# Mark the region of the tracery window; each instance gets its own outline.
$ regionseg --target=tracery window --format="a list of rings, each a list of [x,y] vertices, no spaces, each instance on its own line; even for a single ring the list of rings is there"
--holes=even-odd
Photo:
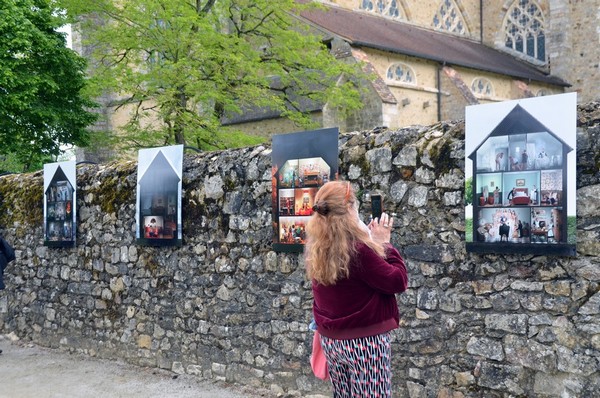
[[[401,19],[405,21],[406,17],[399,0],[361,0],[360,7],[361,9],[394,19]]]
[[[433,26],[435,29],[449,32],[462,35],[467,35],[468,31],[462,14],[459,9],[454,0],[443,0],[440,5],[433,19]]]
[[[409,66],[405,64],[401,63],[395,63],[389,67],[386,75],[388,80],[403,83],[412,85],[416,85],[416,76],[413,69]]]
[[[541,61],[546,62],[545,48],[544,17],[541,9],[535,1],[531,0],[516,0],[508,11],[504,29],[505,33],[505,45],[509,48]]]
[[[492,83],[486,78],[479,77],[474,79],[471,85],[471,90],[476,97],[490,97],[494,96],[494,89]]]

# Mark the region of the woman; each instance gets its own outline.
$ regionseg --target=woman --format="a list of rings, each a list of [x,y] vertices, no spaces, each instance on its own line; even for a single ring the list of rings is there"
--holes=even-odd
[[[405,264],[398,251],[389,243],[393,219],[383,212],[381,220],[375,219],[367,226],[360,221],[358,213],[358,203],[350,184],[346,182],[332,181],[324,185],[316,194],[313,215],[307,225],[307,241],[305,249],[307,275],[312,281],[314,298],[313,311],[326,359],[335,397],[391,397],[391,360],[390,331],[399,326],[399,314],[395,294],[406,290],[408,281]]]

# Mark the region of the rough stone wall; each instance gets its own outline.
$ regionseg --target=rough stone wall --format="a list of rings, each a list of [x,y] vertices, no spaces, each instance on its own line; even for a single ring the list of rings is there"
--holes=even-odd
[[[294,396],[329,392],[328,385],[312,377],[308,363],[311,339],[307,326],[311,318],[311,285],[305,280],[301,255],[271,252],[271,168],[269,148],[259,147],[185,156],[183,185],[184,241],[182,248],[143,248],[134,243],[136,162],[78,166],[78,243],[75,249],[53,249],[42,246],[42,173],[1,177],[0,182],[0,230],[16,248],[17,260],[5,272],[6,289],[0,293],[0,330],[40,344],[216,379],[271,388],[274,392]],[[463,204],[464,127],[461,121],[392,131],[351,133],[340,136],[340,174],[351,182],[362,196],[374,188],[383,191],[386,210],[398,214],[392,239],[407,260],[411,288],[398,299],[403,314],[402,327],[393,332],[394,397],[595,397],[600,393],[600,102],[578,108],[578,257],[570,258],[521,255],[477,255],[465,253]]]

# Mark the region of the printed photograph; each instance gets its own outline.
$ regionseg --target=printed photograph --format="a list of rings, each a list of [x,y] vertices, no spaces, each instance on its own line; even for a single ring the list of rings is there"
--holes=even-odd
[[[576,177],[576,93],[570,93],[466,107],[465,162],[465,235],[467,251],[487,253],[539,253],[569,256],[575,255]],[[540,245],[547,245],[543,250]]]
[[[75,245],[76,231],[76,208],[73,203],[76,203],[76,162],[73,161],[44,164],[44,226],[45,236],[44,245],[52,247],[70,247]]]
[[[170,246],[182,244],[182,223],[181,200],[183,153],[183,144],[173,146],[143,149],[138,152],[138,174],[136,204],[136,238],[138,244],[152,246]]]
[[[338,162],[338,128],[333,128],[287,134],[274,135],[273,139],[272,160],[272,195],[273,247],[275,251],[294,252],[299,252],[303,250],[304,240],[304,225],[313,213],[314,199],[319,188],[329,181],[337,178]]]

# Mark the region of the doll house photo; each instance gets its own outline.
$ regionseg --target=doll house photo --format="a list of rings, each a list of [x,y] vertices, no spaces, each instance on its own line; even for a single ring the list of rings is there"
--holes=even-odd
[[[44,222],[45,236],[44,245],[54,247],[70,247],[75,245],[76,235],[75,221],[76,219],[76,210],[74,204],[76,201],[76,165],[75,161],[68,161],[48,164],[44,165]]]
[[[467,250],[481,252],[540,252],[539,245],[551,247],[551,252],[570,255],[574,253],[573,237],[569,237],[568,222],[568,209],[574,209],[573,196],[567,195],[570,188],[567,182],[575,177],[566,160],[570,153],[574,153],[574,147],[565,141],[565,136],[553,131],[524,108],[528,100],[515,101],[501,120],[485,135],[479,135],[480,139],[468,154],[472,184],[472,220],[472,241],[467,241]],[[575,213],[571,210],[573,218]]]
[[[176,245],[181,244],[181,185],[183,150],[183,145],[167,147],[146,149],[139,152],[138,172],[137,209],[138,226],[137,231],[137,240],[139,244],[155,246]]]
[[[312,214],[316,195],[320,187],[337,177],[338,147],[338,128],[330,128],[296,133],[275,135],[273,139],[272,160],[272,194],[273,246],[276,251],[297,252],[302,251],[305,240],[305,227]]]

